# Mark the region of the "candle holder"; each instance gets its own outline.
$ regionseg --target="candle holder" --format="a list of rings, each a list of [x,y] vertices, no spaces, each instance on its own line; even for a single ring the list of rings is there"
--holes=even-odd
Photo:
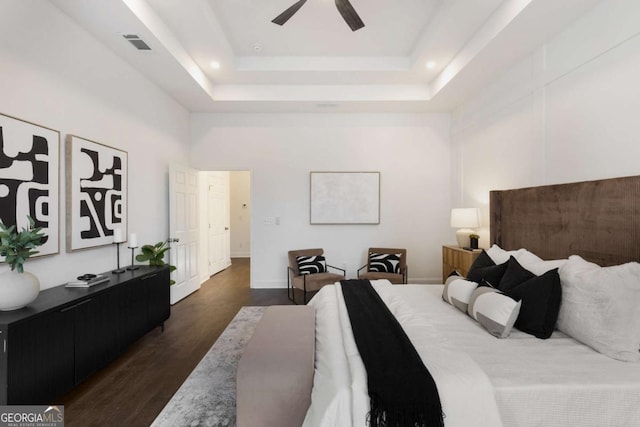
[[[120,264],[119,247],[121,243],[122,242],[114,242],[115,246],[116,244],[117,256],[117,269],[113,270],[112,273],[115,274],[120,274],[125,272],[126,270],[122,268],[120,268]]]
[[[130,246],[129,249],[131,249],[131,265],[125,269],[131,271],[139,269],[139,266],[134,265],[134,252],[137,247],[138,246]]]

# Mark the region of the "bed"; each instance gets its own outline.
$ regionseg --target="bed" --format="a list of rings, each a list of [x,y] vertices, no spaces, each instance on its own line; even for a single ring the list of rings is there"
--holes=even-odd
[[[638,426],[640,422],[640,313],[640,280],[628,280],[639,272],[636,261],[640,258],[640,176],[491,192],[491,243],[504,254],[518,256],[525,266],[525,254],[534,254],[566,270],[562,287],[567,299],[561,306],[560,320],[573,335],[555,329],[546,340],[513,328],[506,339],[495,338],[480,323],[443,299],[443,285],[413,285],[393,286],[383,281],[372,282],[373,286],[403,327],[437,384],[447,427],[468,426]],[[316,309],[316,356],[312,402],[303,425],[311,427],[365,425],[369,408],[366,373],[354,342],[339,285],[324,287],[310,302]],[[623,338],[632,342],[628,353],[596,351],[601,342],[593,343],[579,331],[573,333],[576,323],[588,324],[602,318],[599,325],[607,335],[618,335],[621,329],[627,331]],[[573,301],[576,292],[569,284],[593,279],[597,282],[595,308],[604,299],[609,305],[603,318],[598,311],[585,317],[583,303],[585,295]],[[612,320],[610,295],[615,295],[627,313],[624,318]],[[568,265],[586,266],[583,275],[570,275]],[[582,317],[573,318],[572,305],[582,311]],[[606,327],[611,319],[611,334]]]

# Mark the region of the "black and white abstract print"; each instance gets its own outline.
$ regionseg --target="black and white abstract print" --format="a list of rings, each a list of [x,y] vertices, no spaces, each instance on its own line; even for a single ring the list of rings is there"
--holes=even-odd
[[[45,235],[42,246],[38,248],[39,256],[57,253],[59,249],[59,158],[60,135],[57,131],[4,115],[0,114],[0,220],[7,226],[16,225],[18,229],[29,227],[27,216],[31,216],[35,221],[37,226],[42,228]]]
[[[67,161],[70,166],[68,173],[68,196],[72,207],[67,214],[69,235],[69,250],[80,249],[113,243],[114,230],[119,227],[126,236],[127,222],[127,152],[71,135],[67,139]]]

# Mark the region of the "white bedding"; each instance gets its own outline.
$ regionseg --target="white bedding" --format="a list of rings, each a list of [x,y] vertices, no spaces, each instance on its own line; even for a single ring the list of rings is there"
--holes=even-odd
[[[331,426],[366,426],[366,416],[369,411],[369,401],[366,382],[366,371],[357,350],[340,286],[325,286],[309,303],[316,307],[316,364],[311,406],[303,425],[308,427]],[[404,300],[395,294],[395,287],[385,280],[372,282],[373,286],[403,327],[437,384],[447,427],[466,427],[470,426],[485,427],[502,426],[490,381],[476,363],[463,352],[453,351],[446,338],[421,315],[414,312]]]
[[[487,426],[502,425],[490,408],[494,397],[504,427],[539,426],[551,427],[586,426],[640,426],[640,364],[615,361],[557,331],[549,340],[541,340],[514,329],[509,339],[499,339],[492,336],[475,321],[441,299],[442,285],[381,286],[376,284],[376,288],[398,318],[436,381],[447,418],[446,426]],[[368,407],[366,391],[366,374],[357,354],[349,326],[346,334],[343,320],[346,314],[337,303],[335,286],[327,286],[311,300],[317,311],[316,340],[316,368],[311,405],[304,425],[308,427],[325,426],[363,426]]]
[[[475,321],[441,300],[442,286],[426,285],[397,286],[397,293],[415,310],[428,314],[433,325],[447,336],[457,348],[469,354],[487,374],[493,384],[503,424],[508,427],[533,426],[550,426],[567,427],[640,426],[640,364],[618,361],[603,355],[557,331],[548,340],[541,340],[515,329],[508,339],[497,339],[490,335]]]

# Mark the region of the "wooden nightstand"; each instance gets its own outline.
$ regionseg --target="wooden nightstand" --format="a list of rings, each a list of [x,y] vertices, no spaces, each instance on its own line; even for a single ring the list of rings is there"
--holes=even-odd
[[[443,279],[443,283],[452,271],[457,270],[462,276],[466,277],[469,269],[476,258],[481,252],[481,250],[468,251],[457,246],[444,245],[442,248],[442,257],[443,265],[442,269]]]

